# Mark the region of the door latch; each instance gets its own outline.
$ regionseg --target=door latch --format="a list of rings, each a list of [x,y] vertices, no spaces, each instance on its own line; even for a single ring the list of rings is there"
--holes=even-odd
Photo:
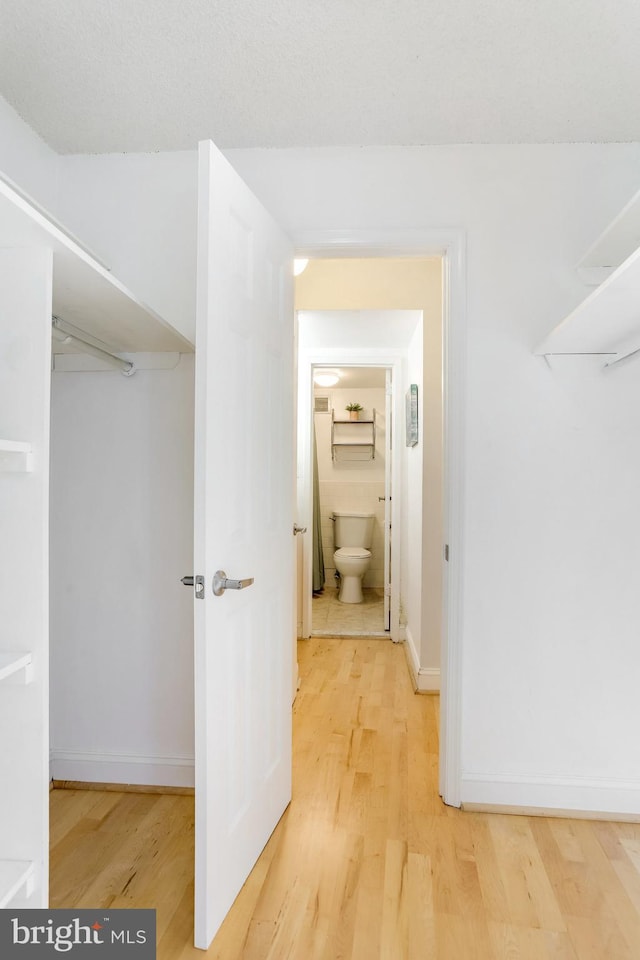
[[[293,527],[293,531],[294,535],[301,534],[305,533],[307,530],[307,528],[294,523]]]
[[[205,583],[204,576],[184,576],[181,580],[182,583],[187,586],[195,586],[195,599],[204,599],[205,593]]]

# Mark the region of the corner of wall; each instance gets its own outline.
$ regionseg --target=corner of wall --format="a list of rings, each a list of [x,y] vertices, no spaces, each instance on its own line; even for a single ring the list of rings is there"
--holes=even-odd
[[[404,628],[406,643],[405,650],[409,667],[413,682],[415,692],[420,693],[435,694],[440,692],[440,669],[432,667],[421,667],[416,645],[409,624]]]

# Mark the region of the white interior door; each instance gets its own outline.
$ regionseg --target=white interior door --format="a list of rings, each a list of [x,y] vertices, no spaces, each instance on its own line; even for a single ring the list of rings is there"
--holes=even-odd
[[[291,789],[291,639],[294,628],[293,513],[293,252],[288,239],[210,141],[199,147],[199,196],[196,367],[195,484],[195,575],[204,576],[204,599],[195,599],[196,815],[195,946],[207,948],[288,803]],[[255,579],[251,585],[215,596],[211,584],[216,571],[224,571],[230,580]]]
[[[392,525],[391,521],[392,513],[392,415],[393,411],[392,394],[392,370],[386,369],[385,415],[385,497],[384,520],[384,630],[390,630],[391,610],[391,575]]]

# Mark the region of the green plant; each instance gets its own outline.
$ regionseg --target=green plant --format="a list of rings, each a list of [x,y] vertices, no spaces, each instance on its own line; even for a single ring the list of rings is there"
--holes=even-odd
[[[363,407],[358,403],[351,403],[347,405],[345,409],[350,412],[353,411],[362,411]]]

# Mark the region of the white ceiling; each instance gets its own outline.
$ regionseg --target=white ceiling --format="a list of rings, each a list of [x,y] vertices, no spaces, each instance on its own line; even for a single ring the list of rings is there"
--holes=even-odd
[[[119,0],[0,0],[0,92],[50,145],[59,152],[147,151],[192,148],[199,139],[212,138],[220,147],[433,144],[477,142],[640,141],[640,2],[633,0],[351,0]]]

